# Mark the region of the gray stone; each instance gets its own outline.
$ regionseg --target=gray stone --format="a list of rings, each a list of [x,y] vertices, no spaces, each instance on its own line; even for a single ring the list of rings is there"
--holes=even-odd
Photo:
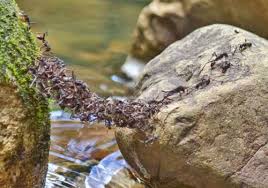
[[[182,188],[186,187],[199,188],[268,188],[268,182],[268,59],[268,41],[253,34],[238,28],[226,25],[211,25],[197,30],[170,46],[161,54],[148,63],[143,71],[138,87],[138,98],[148,101],[154,99],[161,100],[167,92],[176,89],[184,88],[170,96],[171,102],[162,108],[160,112],[150,121],[155,130],[151,133],[159,138],[147,145],[144,141],[148,139],[142,132],[125,128],[117,128],[116,136],[121,152],[127,161],[147,183],[154,187],[165,188]]]

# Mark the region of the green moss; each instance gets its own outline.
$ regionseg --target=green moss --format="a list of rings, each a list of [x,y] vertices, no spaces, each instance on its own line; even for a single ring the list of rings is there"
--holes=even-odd
[[[39,54],[39,48],[38,48],[34,37],[28,28],[27,23],[23,22],[19,14],[19,10],[14,0],[1,0],[0,3],[0,81],[6,83],[16,85],[19,94],[22,98],[23,102],[25,103],[25,107],[29,109],[29,114],[31,117],[35,117],[35,125],[39,124],[41,126],[44,122],[48,123],[48,105],[47,100],[40,95],[36,90],[36,88],[31,88],[30,86],[32,78],[28,72],[28,68],[32,65]]]
[[[19,132],[16,136],[17,148],[5,154],[6,158],[5,163],[8,167],[7,168],[11,167],[20,163],[28,167],[29,172],[27,173],[22,172],[17,182],[20,183],[25,183],[14,187],[28,187],[23,185],[30,184],[32,183],[25,180],[26,177],[34,176],[32,169],[36,170],[43,175],[45,175],[48,159],[50,133],[49,112],[47,99],[40,94],[35,87],[30,87],[33,80],[31,74],[28,73],[29,68],[40,54],[39,47],[37,46],[35,38],[28,28],[27,24],[21,19],[18,8],[14,0],[0,0],[0,86],[8,85],[8,88],[13,88],[13,90],[21,100],[26,110],[22,112],[27,116],[19,121]],[[31,150],[30,153],[24,154],[25,150],[29,146]],[[39,165],[39,169],[35,167]],[[28,165],[34,165],[31,167]]]
[[[11,81],[15,83],[22,91],[26,89],[28,85],[30,78],[27,74],[27,70],[30,64],[33,63],[38,54],[38,51],[32,35],[27,29],[27,26],[23,22],[19,20],[19,14],[14,1],[12,0],[2,0],[0,3],[0,56],[0,64],[3,76],[6,81]]]

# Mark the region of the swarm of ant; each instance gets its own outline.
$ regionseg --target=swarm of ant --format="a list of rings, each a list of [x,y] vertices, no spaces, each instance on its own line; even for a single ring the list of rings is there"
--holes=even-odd
[[[224,51],[218,54],[215,52],[213,53],[211,59],[213,60],[210,60],[202,66],[199,72],[199,76],[209,62],[210,65],[210,69],[213,70],[217,68],[218,68],[222,71],[220,72],[224,74],[233,66],[232,62],[234,58],[235,59],[239,60],[239,58],[233,57],[238,53],[243,54],[244,51],[252,47],[252,43],[248,41],[245,39],[246,40],[242,43],[235,46],[234,50],[230,49],[230,51]],[[210,77],[207,75],[205,75],[201,80],[201,82],[196,85],[196,89],[198,89],[201,84],[205,86],[207,86],[210,82]],[[236,29],[235,32],[236,33],[237,33]]]
[[[145,132],[151,128],[149,121],[168,100],[166,98],[160,101],[155,101],[155,100],[148,102],[133,100],[127,100],[123,101],[109,98],[105,99],[99,96],[90,90],[86,83],[76,79],[74,72],[67,69],[63,61],[50,53],[51,48],[49,46],[45,38],[47,33],[37,35],[37,39],[41,40],[42,45],[41,48],[42,54],[36,61],[34,66],[29,69],[34,78],[31,86],[34,86],[39,89],[42,94],[46,97],[55,99],[55,100],[62,109],[66,108],[72,111],[73,117],[79,118],[82,122],[91,122],[100,121],[105,122],[105,125],[109,128],[113,125],[120,127],[136,128]]]
[[[180,86],[180,87],[166,93],[161,101],[154,100],[147,102],[139,100],[127,100],[123,101],[109,98],[105,99],[99,96],[90,90],[86,83],[76,79],[74,73],[66,68],[64,62],[60,59],[52,55],[50,46],[46,39],[47,33],[42,33],[37,35],[37,39],[41,41],[42,44],[41,49],[41,56],[36,60],[35,65],[30,68],[29,71],[33,76],[33,80],[31,86],[35,85],[35,87],[39,89],[42,94],[49,98],[53,98],[63,110],[66,108],[72,111],[73,117],[77,117],[83,122],[88,122],[103,121],[108,128],[112,126],[134,128],[144,131],[151,130],[150,121],[154,115],[158,112],[162,106],[168,104],[170,101],[169,96],[174,94],[174,92],[185,92],[187,88]],[[235,49],[234,53],[242,52],[253,45],[245,40],[245,43],[241,44]],[[215,60],[210,61],[212,70],[217,62],[218,61],[229,56],[227,53],[223,53],[217,56],[214,52]],[[210,82],[210,77],[205,77],[194,87],[197,89],[206,87]],[[25,14],[23,14],[23,19],[28,24],[28,28],[31,29],[31,23],[29,17]],[[222,66],[222,73],[225,73],[231,65],[228,62]]]

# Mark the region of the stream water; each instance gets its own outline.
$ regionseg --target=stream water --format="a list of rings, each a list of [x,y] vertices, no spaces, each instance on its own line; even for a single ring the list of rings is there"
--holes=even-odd
[[[92,90],[103,96],[124,96],[128,95],[128,87],[122,83],[120,68],[126,57],[130,45],[132,32],[135,26],[138,15],[141,10],[151,0],[57,0],[16,0],[22,10],[23,10],[30,16],[33,23],[32,29],[34,33],[43,32],[48,32],[48,40],[52,48],[53,53],[64,60],[70,69],[74,70],[78,78],[86,81]],[[140,187],[134,180],[130,179],[131,174],[129,168],[118,149],[114,136],[113,130],[109,130],[100,124],[90,125],[83,125],[78,121],[70,119],[68,114],[61,111],[52,111],[51,116],[52,127],[51,130],[51,145],[49,159],[49,168],[46,181],[46,188],[71,188],[75,187],[80,188],[99,188],[110,187],[110,185],[117,185],[113,187],[129,187],[132,185],[137,184],[135,187]],[[120,178],[115,178],[121,173]]]
[[[124,173],[122,178],[125,178],[124,183],[126,186],[120,184],[116,187],[120,188],[128,187],[137,182],[130,178],[129,168],[118,149],[114,136],[113,130],[109,130],[104,126],[100,124],[90,125],[91,126],[82,124],[78,121],[70,119],[70,114],[60,111],[53,111],[51,114],[52,129],[51,130],[51,145],[49,159],[49,167],[46,184],[46,188],[64,187],[73,188],[75,187],[80,188],[102,188],[106,187],[106,184],[111,184],[112,178],[117,175],[118,172]]]
[[[59,57],[62,58],[69,67],[76,72],[77,76],[88,83],[93,90],[100,94],[105,96],[118,95],[125,95],[128,89],[123,85],[114,81],[114,76],[121,76],[120,68],[126,57],[130,46],[132,34],[140,11],[151,0],[60,0],[17,0],[20,7],[23,10],[30,16],[32,23],[32,30],[37,33],[40,32],[48,32],[48,40],[53,52]]]

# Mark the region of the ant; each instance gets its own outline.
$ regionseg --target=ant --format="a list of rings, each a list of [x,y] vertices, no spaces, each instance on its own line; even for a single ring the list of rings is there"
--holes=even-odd
[[[211,55],[213,56],[209,59],[212,59],[215,55],[215,59],[211,60],[210,60],[206,63],[204,64],[206,65],[202,65],[204,66],[200,69],[199,74],[199,76],[204,69],[207,64],[211,62],[211,69],[213,69],[215,64],[216,64],[216,62],[224,58],[228,58],[228,53],[224,52],[219,55],[215,54],[217,53],[215,52]]]
[[[251,42],[247,42],[246,38],[245,41],[245,42],[241,44],[239,44],[239,46],[235,48],[234,52],[232,54],[234,55],[236,52],[238,47],[240,53],[243,55],[242,52],[246,50],[247,49],[252,47],[252,43]]]
[[[211,55],[217,57],[215,59],[211,61],[211,69],[213,69],[215,64],[216,64],[216,62],[223,58],[228,58],[228,54],[226,52],[222,53],[219,55],[218,56],[215,52]]]
[[[211,55],[217,57],[212,61],[217,61],[225,57],[226,59],[228,56],[228,54],[226,52],[222,53],[219,55],[215,54],[217,53],[215,52]]]
[[[46,37],[48,34],[46,31],[45,33],[41,33],[40,35],[40,32],[37,36],[37,39],[41,41],[43,44],[44,45],[40,48],[45,50],[42,52],[50,52],[51,50],[51,48],[49,44],[46,39]]]
[[[240,31],[236,29],[233,31],[237,34],[241,33],[240,32]]]
[[[46,33],[38,33],[37,35],[37,39],[41,40],[43,42],[47,41],[45,39],[48,34],[48,32],[44,32]]]
[[[178,87],[169,91],[167,91],[163,90],[161,91],[165,93],[163,97],[159,102],[158,100],[158,104],[164,105],[169,103],[169,102],[173,100],[169,98],[171,96],[177,93],[181,94],[180,95],[181,98],[182,93],[184,93],[186,91],[188,95],[187,87],[182,86],[178,86]]]
[[[173,95],[177,93],[181,93],[180,94],[185,92],[187,88],[183,86],[178,86],[178,87],[172,90],[168,91],[162,91],[168,94],[165,95],[165,99],[166,98]]]
[[[27,24],[27,29],[30,30],[31,28],[31,24],[35,23],[33,22],[31,22],[30,18],[25,12],[21,11],[20,13],[19,11],[19,18],[24,22]]]
[[[230,62],[226,61],[222,62],[222,64],[220,66],[222,70],[222,73],[226,73],[226,71],[230,68],[232,64]]]
[[[239,49],[241,53],[242,52],[248,48],[252,47],[252,43],[251,42],[247,42],[246,38],[244,43],[239,45]]]
[[[202,89],[208,85],[210,84],[210,77],[206,75],[202,77],[201,81],[197,84],[196,84],[195,88],[198,89]]]

